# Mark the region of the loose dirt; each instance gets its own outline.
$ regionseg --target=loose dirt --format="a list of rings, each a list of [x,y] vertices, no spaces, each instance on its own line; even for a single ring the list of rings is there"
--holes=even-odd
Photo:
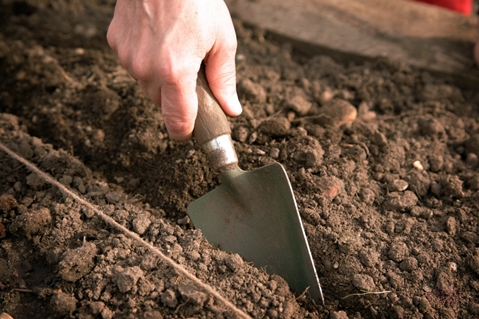
[[[245,111],[240,117],[230,119],[241,168],[250,170],[278,160],[289,173],[326,300],[325,306],[315,304],[302,296],[295,296],[281,277],[272,276],[238,256],[210,246],[194,228],[186,213],[187,204],[219,185],[218,175],[209,169],[205,158],[194,141],[178,143],[169,139],[158,107],[144,98],[137,85],[121,67],[104,39],[115,1],[30,1],[3,1],[0,8],[0,141],[118,222],[154,246],[253,318],[479,318],[479,159],[479,93],[460,88],[448,80],[408,66],[407,61],[380,60],[342,64],[326,56],[305,57],[296,54],[289,43],[273,41],[266,32],[235,22],[239,43],[237,58],[238,90]],[[149,250],[105,221],[95,211],[57,189],[4,152],[0,152],[0,310],[16,318],[233,318],[237,314]]]

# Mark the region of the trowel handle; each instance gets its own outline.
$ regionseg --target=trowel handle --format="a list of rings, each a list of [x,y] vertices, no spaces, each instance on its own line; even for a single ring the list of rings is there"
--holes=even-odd
[[[209,161],[210,166],[214,169],[222,171],[228,169],[237,168],[238,160],[231,137],[231,131],[229,122],[224,112],[211,90],[207,81],[203,63],[198,74],[196,90],[198,98],[198,112],[193,133],[194,136],[202,148]]]
[[[193,134],[200,145],[202,145],[206,142],[214,139],[219,136],[231,133],[230,125],[226,116],[218,101],[214,96],[210,88],[206,78],[204,65],[202,65],[198,74],[196,90],[198,97],[198,111]]]

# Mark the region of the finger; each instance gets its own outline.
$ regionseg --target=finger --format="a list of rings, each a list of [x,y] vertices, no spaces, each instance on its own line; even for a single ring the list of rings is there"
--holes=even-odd
[[[196,92],[196,73],[192,78],[191,76],[186,78],[180,82],[172,84],[166,84],[162,85],[160,94],[162,113],[166,127],[170,136],[170,138],[178,140],[186,140],[191,138],[195,123],[198,107],[198,102]]]

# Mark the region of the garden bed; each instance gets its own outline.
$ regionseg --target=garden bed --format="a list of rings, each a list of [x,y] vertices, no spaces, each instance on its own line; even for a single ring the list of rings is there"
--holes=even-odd
[[[269,275],[238,256],[210,246],[193,227],[186,213],[187,204],[219,185],[218,176],[208,168],[206,159],[194,141],[176,142],[169,139],[158,107],[144,98],[135,81],[130,78],[107,45],[105,35],[115,1],[47,1],[5,2],[0,9],[0,141],[93,205],[101,215],[37,175],[4,152],[0,152],[0,274],[0,310],[16,318],[203,318],[236,316],[235,309],[222,302],[137,241],[102,218],[103,213],[142,238],[253,318],[461,318],[479,316],[479,171],[479,94],[399,60],[377,59],[360,62],[339,63],[327,56],[305,56],[295,52],[290,42],[274,40],[262,29],[244,26],[242,20],[234,20],[238,37],[237,72],[238,92],[245,110],[241,116],[230,119],[241,168],[249,170],[277,161],[285,166],[293,186],[327,305],[317,305],[302,296],[295,296],[281,277]]]

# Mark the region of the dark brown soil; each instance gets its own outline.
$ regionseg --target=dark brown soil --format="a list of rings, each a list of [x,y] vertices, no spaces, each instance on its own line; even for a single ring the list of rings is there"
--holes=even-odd
[[[285,166],[291,180],[326,300],[325,307],[293,295],[282,278],[271,276],[241,258],[211,247],[193,227],[186,214],[187,204],[219,185],[218,175],[209,169],[205,158],[194,141],[180,143],[169,140],[158,108],[146,100],[107,46],[105,35],[115,1],[30,0],[0,2],[0,141],[97,206],[103,212],[156,246],[253,318],[479,318],[479,105],[479,94],[409,66],[406,61],[377,61],[343,65],[324,55],[308,58],[296,55],[289,44],[273,42],[266,33],[235,21],[239,42],[237,59],[238,87],[245,113],[231,120],[235,144],[242,168],[249,170],[277,161]],[[234,317],[231,311],[128,237],[106,224],[99,216],[32,173],[8,155],[0,151],[0,308],[15,318],[193,318]]]

